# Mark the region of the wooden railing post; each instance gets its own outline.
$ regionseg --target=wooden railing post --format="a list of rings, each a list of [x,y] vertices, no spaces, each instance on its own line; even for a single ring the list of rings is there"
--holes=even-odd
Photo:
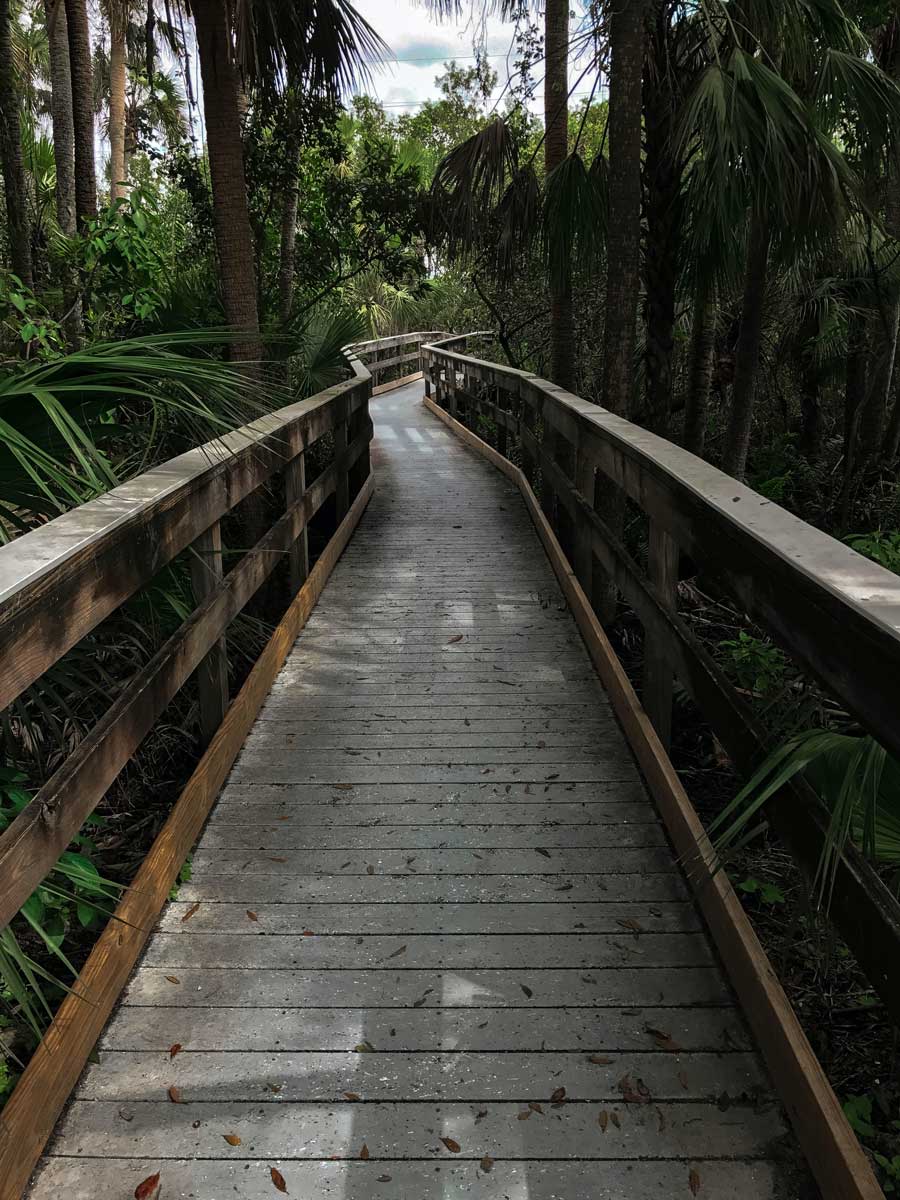
[[[582,588],[589,603],[593,606],[594,592],[594,577],[593,534],[592,529],[587,519],[580,513],[576,518],[574,531],[575,551],[575,570]],[[595,504],[596,469],[593,460],[580,444],[575,451],[575,489],[592,509]]]
[[[207,745],[224,718],[229,702],[227,651],[226,637],[222,636],[213,646],[197,668],[199,715],[202,744]],[[190,574],[195,601],[198,605],[223,579],[223,568],[221,528],[218,520],[193,542],[190,560]]]
[[[290,592],[292,597],[298,593],[309,573],[308,530],[305,524],[303,530],[289,551]],[[305,453],[301,452],[290,461],[285,471],[285,489],[286,507],[290,508],[304,497],[306,486],[306,466]]]
[[[335,496],[336,512],[336,525],[340,524],[349,509],[349,474],[346,464],[338,470]],[[334,428],[334,439],[335,461],[339,460],[346,452],[349,444],[349,419],[346,415]]]
[[[644,636],[643,705],[664,747],[669,748],[671,736],[673,674],[671,661],[666,648],[666,639],[645,626]],[[674,612],[676,605],[679,557],[678,545],[651,516],[649,531],[648,576],[666,607]]]

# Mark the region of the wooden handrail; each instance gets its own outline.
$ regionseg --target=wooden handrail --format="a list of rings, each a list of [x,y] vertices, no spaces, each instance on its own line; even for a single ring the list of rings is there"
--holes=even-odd
[[[37,795],[0,836],[0,929],[4,928],[46,876],[179,689],[199,667],[201,722],[207,742],[223,719],[228,702],[227,664],[223,639],[228,627],[286,554],[293,563],[310,519],[333,494],[338,524],[349,507],[351,473],[354,495],[368,477],[370,373],[357,356],[349,354],[350,378],[306,400],[288,406],[172,460],[0,548],[0,707],[6,707],[58,660],[182,552],[194,545],[203,570],[192,570],[198,606],[122,690],[116,700]],[[285,512],[225,576],[221,569],[221,519],[256,490],[283,472],[286,480]],[[334,435],[335,459],[308,485],[305,480],[306,451],[327,433]],[[306,575],[291,571],[296,587]]]
[[[507,454],[507,438],[517,443],[526,476],[532,481],[540,470],[541,504],[590,599],[600,576],[610,580],[642,621],[645,632],[644,705],[663,743],[668,741],[673,677],[677,676],[737,765],[752,770],[767,749],[765,733],[727,678],[679,615],[675,604],[679,553],[687,554],[698,569],[715,578],[810,674],[820,680],[881,743],[900,756],[895,683],[900,665],[900,579],[687,451],[536,376],[451,349],[465,338],[456,337],[422,346],[427,392],[458,421],[472,425],[479,415],[495,423],[499,452]],[[838,866],[830,915],[873,985],[896,1017],[900,1016],[900,906],[862,855],[851,845]],[[828,815],[809,788],[800,782],[794,789],[794,803],[771,806],[771,817],[802,867],[812,874],[828,834]],[[642,570],[596,510],[597,483],[604,478],[616,486],[649,517],[649,569]]]

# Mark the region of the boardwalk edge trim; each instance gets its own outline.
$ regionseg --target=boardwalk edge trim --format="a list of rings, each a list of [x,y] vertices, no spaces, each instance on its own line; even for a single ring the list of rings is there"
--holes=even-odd
[[[21,1200],[35,1167],[164,906],[186,858],[199,835],[276,675],[310,616],[334,568],[360,520],[375,488],[371,472],[341,523],[288,608],[231,705],[205,753],[183,789],[127,892],[92,950],[80,974],[26,1068],[0,1116],[0,1200]]]
[[[705,829],[553,531],[524,473],[426,395],[423,405],[473,451],[481,455],[518,487],[600,678],[659,811],[736,994],[810,1168],[826,1200],[884,1200],[880,1186],[761,943],[725,872],[714,868],[715,855]]]

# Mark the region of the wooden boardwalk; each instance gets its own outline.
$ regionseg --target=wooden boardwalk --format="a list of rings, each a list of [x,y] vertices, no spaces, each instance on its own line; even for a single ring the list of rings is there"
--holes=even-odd
[[[627,1200],[798,1197],[785,1160],[786,1127],[683,881],[516,490],[421,409],[418,384],[376,400],[376,497],[271,693],[195,853],[192,880],[169,905],[31,1188],[33,1200],[115,1200],[159,1171],[162,1200],[270,1200],[281,1191],[304,1200]]]

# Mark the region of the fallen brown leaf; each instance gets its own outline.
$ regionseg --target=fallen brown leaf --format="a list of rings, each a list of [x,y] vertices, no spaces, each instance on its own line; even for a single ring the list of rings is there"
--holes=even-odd
[[[588,1057],[587,1061],[595,1065],[611,1065],[614,1060],[610,1057],[599,1055],[593,1055]]]
[[[366,1052],[371,1053],[375,1052],[372,1044],[368,1041],[365,1041],[358,1044],[354,1048],[356,1052],[361,1053]]]
[[[689,1187],[692,1195],[697,1196],[701,1189],[701,1181],[699,1173],[697,1170],[692,1168],[689,1173]]]
[[[200,902],[198,901],[190,907],[181,919],[181,923],[185,923],[193,917],[200,907]]]
[[[464,634],[457,634],[449,639],[446,644],[452,644],[460,642],[463,638]]]
[[[441,1141],[450,1152],[456,1154],[461,1152],[461,1145],[454,1139],[450,1137],[441,1137]]]
[[[638,921],[632,918],[628,918],[626,919],[617,919],[616,923],[622,927],[637,933],[643,932],[643,928]]]
[[[480,1169],[485,1173],[489,1173],[493,1167],[493,1160],[489,1155],[485,1155],[480,1162]]]
[[[254,922],[258,922],[259,918],[257,913],[251,910],[246,910],[246,915],[248,919]]]
[[[271,1180],[274,1186],[278,1191],[286,1194],[288,1190],[284,1177],[278,1169],[271,1166],[270,1171]]]
[[[607,1110],[601,1110],[598,1116],[598,1123],[603,1133],[606,1133],[609,1123],[609,1114]]]
[[[374,875],[375,871],[374,865],[369,864],[366,869],[368,875]]]
[[[332,785],[333,788],[346,791],[349,790],[353,790],[353,785],[342,783]]]
[[[306,937],[310,937],[315,936],[314,931],[308,929],[304,929],[301,934]]]
[[[368,1146],[364,1143],[361,1149],[359,1154],[359,1158],[364,1161],[368,1161],[370,1158],[370,1152]]]
[[[620,1119],[618,1113],[615,1111],[611,1111],[610,1118],[611,1122],[617,1129],[621,1129]]]
[[[529,1108],[533,1111],[543,1115],[543,1109],[541,1104],[537,1102],[529,1102]]]
[[[531,988],[525,985],[520,984],[519,986],[524,994],[527,998],[531,998],[533,996],[533,992]]]
[[[561,1086],[554,1090],[550,1098],[551,1103],[558,1104],[563,1102],[566,1096],[566,1090],[564,1086]]]
[[[522,1121],[528,1120],[532,1115],[532,1111],[530,1108],[517,1113],[517,1120]]]
[[[169,1054],[170,1060],[174,1058],[183,1048],[181,1043],[174,1043],[169,1049]]]
[[[179,1104],[183,1103],[182,1096],[180,1091],[177,1086],[172,1085],[168,1088],[167,1093],[169,1098],[172,1103]]]
[[[407,945],[403,945],[388,956],[387,956],[389,960],[397,957],[405,953],[407,949]]]
[[[668,1033],[648,1026],[646,1029],[647,1034],[654,1039],[659,1049],[669,1052],[676,1053],[680,1052],[682,1048]]]
[[[157,1172],[139,1183],[134,1192],[135,1200],[149,1200],[156,1191],[160,1184],[161,1173]]]
[[[665,1132],[667,1125],[665,1115],[661,1108],[657,1107],[656,1111],[658,1122],[658,1132],[661,1133]]]
[[[285,863],[289,860],[285,857],[277,856],[269,856],[269,860],[276,863]]]
[[[685,1091],[689,1090],[689,1085],[688,1081],[687,1072],[681,1071],[677,1073],[677,1077],[682,1087]]]
[[[242,1139],[237,1135],[232,1133],[223,1135],[224,1140],[232,1147],[236,1147],[242,1145]]]
[[[179,985],[181,980],[177,977],[172,975],[168,975],[164,977],[166,980],[175,985]]]
[[[360,1100],[359,1094],[352,1092],[344,1092],[343,1094],[347,1100],[352,1102]]]

